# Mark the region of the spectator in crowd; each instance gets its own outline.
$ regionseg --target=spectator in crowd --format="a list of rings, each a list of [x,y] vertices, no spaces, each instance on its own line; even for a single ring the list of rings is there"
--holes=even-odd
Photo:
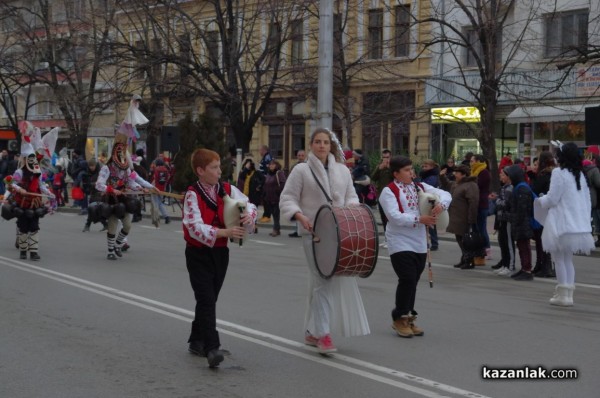
[[[420,180],[425,183],[437,189],[440,185],[439,177],[440,171],[439,165],[435,161],[431,159],[427,159],[422,162],[421,166],[421,170],[419,174]],[[436,224],[432,226],[428,227],[429,232],[431,241],[431,245],[430,249],[433,251],[438,251],[438,237]]]
[[[139,166],[145,170],[145,174],[140,174],[140,171],[136,170],[141,177],[147,180],[148,180],[149,173],[150,167],[146,159],[144,149],[142,148],[138,148],[135,153],[137,161],[138,166]],[[143,176],[145,175],[146,177]]]
[[[510,197],[510,211],[509,216],[511,227],[511,234],[516,243],[519,254],[521,269],[510,276],[515,280],[524,281],[533,281],[530,240],[534,237],[531,219],[533,216],[533,193],[530,187],[525,183],[525,173],[519,165],[507,166],[503,171],[514,188]],[[526,184],[518,185],[523,182]]]
[[[515,246],[513,238],[512,240],[510,217],[510,198],[513,188],[509,180],[504,171],[500,172],[501,187],[499,196],[492,192],[489,198],[495,202],[495,214],[494,229],[497,233],[500,250],[501,254],[501,258],[499,262],[490,268],[497,270],[496,275],[503,276],[511,275],[515,270]]]
[[[498,167],[498,170],[499,172],[503,170],[504,168],[508,166],[513,165],[512,154],[509,152],[507,152],[505,156],[502,157]]]
[[[3,149],[0,153],[0,195],[4,195],[5,191],[4,181],[4,178],[9,174],[7,173],[9,160],[8,157],[8,151]]]
[[[491,176],[486,158],[480,154],[476,154],[471,157],[471,176],[476,177],[479,190],[479,202],[477,224],[477,229],[484,239],[485,243],[486,259],[491,259],[491,249],[488,231],[487,230],[487,220],[489,209],[489,199],[491,180]]]
[[[378,197],[386,186],[393,181],[394,178],[390,168],[391,151],[387,149],[383,149],[381,156],[381,161],[375,170],[372,174],[371,178],[372,182],[376,184],[377,191]],[[378,207],[384,231],[385,232],[387,224],[387,218],[383,209],[378,202]],[[381,244],[382,247],[387,248],[387,241]]]
[[[88,210],[88,197],[86,192],[86,188],[89,193],[89,174],[88,165],[81,150],[75,149],[73,152],[73,158],[71,164],[71,170],[70,174],[73,179],[73,186],[81,188],[84,193],[84,199],[77,201],[76,205],[81,206],[80,215],[86,215]]]
[[[594,154],[591,160],[583,160],[583,170],[587,179],[590,191],[593,231],[597,236],[600,232],[600,177],[599,164],[600,166],[599,156]],[[600,236],[595,243],[595,247],[600,247]]]
[[[445,172],[446,178],[450,181],[455,181],[453,173],[456,166],[454,157],[449,157],[444,165],[441,166],[440,171],[446,169],[447,169],[446,174]]]
[[[296,156],[296,162],[292,167],[290,170],[290,174],[297,165],[306,161],[306,152],[301,149],[297,151]],[[287,235],[290,237],[301,237],[299,233],[300,231],[300,225],[296,220],[295,225],[295,231]]]
[[[260,171],[256,170],[255,164],[252,159],[246,159],[243,163],[240,172],[238,176],[237,187],[242,193],[249,198],[249,202],[257,206],[261,203],[262,193],[265,177]]]
[[[155,163],[155,166],[151,181],[152,185],[161,191],[165,191],[170,177],[170,170],[166,166],[163,160],[157,159]],[[170,219],[163,203],[160,195],[152,195],[152,199],[155,206],[158,208],[161,215],[165,220],[165,224],[170,224]]]
[[[263,188],[263,203],[273,217],[273,230],[270,234],[270,236],[275,237],[280,235],[280,213],[279,204],[280,196],[285,184],[286,176],[282,169],[280,163],[273,159],[269,164]]]
[[[458,244],[461,250],[461,260],[453,267],[464,269],[470,269],[474,268],[474,260],[472,254],[463,246],[463,236],[469,231],[470,227],[476,224],[479,204],[479,189],[476,182],[476,177],[470,176],[471,172],[469,167],[461,164],[455,168],[454,172],[455,176],[455,181],[450,181],[445,177],[449,169],[440,170],[440,177],[441,187],[445,190],[451,192],[452,200],[448,209],[449,215],[449,222],[446,232],[453,233]]]
[[[355,149],[352,153],[354,160],[354,165],[352,169],[352,178],[354,182],[354,186],[359,199],[362,203],[370,182],[369,171],[369,166],[367,161],[365,158],[361,149]]]
[[[52,186],[54,194],[56,198],[58,208],[59,207],[64,207],[65,204],[63,192],[65,188],[65,173],[61,166],[56,166],[56,170],[52,177]]]
[[[530,180],[530,184],[534,193],[538,196],[544,195],[549,191],[552,171],[556,166],[554,158],[551,152],[544,151],[534,163],[536,172]],[[536,262],[532,272],[537,277],[555,277],[555,273],[552,266],[551,254],[544,251],[542,239],[543,227],[538,229],[534,229],[534,236],[536,255]]]
[[[463,160],[462,160],[461,164],[466,165],[470,167],[471,165],[471,160],[474,154],[472,153],[474,152],[467,152],[464,156]]]
[[[260,156],[261,156],[261,160],[259,165],[259,169],[260,173],[264,176],[266,175],[268,170],[268,166],[271,162],[272,158],[269,147],[266,145],[262,145],[259,150]],[[263,215],[259,221],[261,223],[265,223],[270,221],[271,214],[267,208],[263,208]]]

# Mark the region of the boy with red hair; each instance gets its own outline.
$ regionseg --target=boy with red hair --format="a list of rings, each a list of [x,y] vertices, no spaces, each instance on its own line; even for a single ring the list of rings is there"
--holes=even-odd
[[[257,213],[256,206],[249,202],[247,197],[234,186],[220,182],[221,173],[220,158],[216,152],[206,149],[196,149],[191,156],[191,165],[199,180],[189,187],[185,195],[183,213],[183,227],[186,244],[186,264],[196,301],[195,315],[189,340],[189,351],[194,354],[207,357],[209,367],[213,368],[218,367],[228,352],[220,349],[219,335],[216,328],[216,302],[225,278],[229,260],[228,238],[242,239],[246,232],[251,233],[254,229]],[[234,200],[245,200],[247,204],[246,209],[240,216],[240,226],[226,228],[224,221],[224,195],[228,195]]]

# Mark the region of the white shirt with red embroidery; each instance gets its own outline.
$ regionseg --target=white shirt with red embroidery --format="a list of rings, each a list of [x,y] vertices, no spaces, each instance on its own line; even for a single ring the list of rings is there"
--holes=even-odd
[[[217,239],[217,227],[205,223],[202,217],[198,203],[198,198],[196,192],[192,190],[188,190],[185,194],[183,212],[183,227],[189,232],[189,236],[206,246],[213,247]],[[238,189],[232,185],[231,188],[231,198],[235,200],[245,200],[247,203],[246,210],[251,216],[254,221],[254,223],[245,226],[247,233],[254,233],[254,227],[257,217],[257,209],[255,205],[249,202],[248,198]]]
[[[389,187],[386,186],[382,191],[379,198],[379,202],[388,220],[385,234],[388,245],[388,251],[390,255],[402,251],[409,251],[417,253],[427,253],[427,238],[425,225],[418,222],[421,215],[418,202],[418,193],[414,183],[406,184],[397,181],[393,181],[399,189],[400,198],[403,210],[401,213],[398,203],[398,199]],[[447,192],[429,185],[425,183],[421,183],[425,192],[431,192],[437,194],[440,198],[440,202],[446,210],[451,202],[451,195]]]

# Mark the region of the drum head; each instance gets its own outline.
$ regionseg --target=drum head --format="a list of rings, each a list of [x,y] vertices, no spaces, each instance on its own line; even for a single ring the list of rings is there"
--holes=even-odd
[[[340,238],[338,224],[332,209],[329,205],[323,205],[317,212],[313,229],[316,235],[320,238],[320,242],[312,242],[313,248],[315,264],[318,272],[324,278],[330,278],[334,275],[339,259],[339,254],[338,247]]]

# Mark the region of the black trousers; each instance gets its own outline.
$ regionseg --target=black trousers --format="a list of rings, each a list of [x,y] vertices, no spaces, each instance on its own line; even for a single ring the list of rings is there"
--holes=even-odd
[[[391,254],[391,261],[395,272],[398,277],[398,283],[396,291],[395,307],[392,313],[392,319],[396,320],[403,316],[412,314],[415,315],[417,314],[414,308],[416,295],[417,285],[421,275],[424,270],[427,256],[426,253],[417,253],[409,251],[403,251]]]
[[[196,302],[194,319],[190,336],[188,342],[200,342],[204,347],[205,353],[220,347],[219,335],[216,329],[216,303],[226,275],[229,259],[229,249],[225,247],[208,248],[204,247],[200,248],[187,246],[185,251],[187,267]]]
[[[39,230],[39,217],[35,215],[28,217],[25,214],[17,218],[17,227],[20,233],[31,233],[35,232]]]

